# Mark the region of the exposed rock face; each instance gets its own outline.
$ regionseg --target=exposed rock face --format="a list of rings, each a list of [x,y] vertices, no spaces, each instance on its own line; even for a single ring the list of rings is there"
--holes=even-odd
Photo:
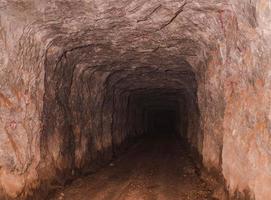
[[[271,69],[270,65],[271,19],[271,8],[269,0],[213,0],[175,1],[171,0],[161,1],[133,0],[135,1],[69,0],[48,1],[42,0],[5,0],[0,2],[0,183],[2,197],[27,199],[35,191],[51,189],[55,183],[65,181],[77,173],[84,172],[110,159],[128,139],[144,134],[144,110],[151,105],[168,105],[181,111],[179,130],[198,151],[202,155],[204,165],[207,169],[222,173],[231,198],[247,195],[258,200],[266,200],[270,198],[271,172],[271,128]]]

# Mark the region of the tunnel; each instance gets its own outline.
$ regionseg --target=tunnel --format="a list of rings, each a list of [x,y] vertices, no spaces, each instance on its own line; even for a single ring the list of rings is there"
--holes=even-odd
[[[271,47],[271,5],[269,0],[131,0],[1,0],[0,5],[0,200],[131,200],[173,200],[177,199],[192,200],[269,200],[271,180],[271,116],[270,112],[271,98]]]
[[[141,63],[140,58],[147,56],[140,53],[138,55],[132,53],[129,62],[124,58],[113,64],[90,65],[82,66],[90,58],[89,53],[94,47],[80,47],[80,53],[77,48],[64,53],[56,65],[51,63],[49,59],[46,63],[45,74],[45,88],[43,116],[43,135],[41,141],[41,156],[47,166],[54,165],[61,173],[57,172],[59,184],[64,185],[72,179],[69,175],[71,171],[75,175],[83,176],[90,173],[99,174],[99,169],[111,162],[132,151],[134,145],[139,145],[134,156],[127,156],[127,163],[144,163],[143,166],[147,166],[151,163],[157,162],[156,167],[164,166],[162,156],[167,156],[171,165],[162,171],[171,171],[170,167],[176,167],[176,156],[183,157],[177,149],[189,141],[193,142],[193,149],[201,148],[203,140],[200,135],[199,112],[197,100],[197,81],[191,65],[186,61],[180,58],[177,63],[172,63],[166,58],[159,58],[156,52],[150,53],[147,60]],[[107,63],[107,58],[103,58],[104,54],[111,54],[111,48],[105,48],[96,53],[97,59]],[[202,198],[210,198],[206,187]],[[142,151],[148,153],[152,152],[148,161],[144,160],[146,155]],[[50,171],[46,171],[47,175],[55,176],[54,172],[49,166]],[[138,170],[128,166],[120,171]],[[102,198],[100,192],[94,194],[94,199]],[[183,171],[182,166],[178,166],[178,170]],[[144,172],[140,172],[143,177],[147,176]],[[83,197],[71,197],[64,197],[74,199]],[[117,166],[126,166],[125,162]],[[151,160],[158,155],[158,160]],[[141,198],[139,195],[132,198]],[[175,196],[179,199],[181,194]],[[162,179],[160,184],[164,184]]]

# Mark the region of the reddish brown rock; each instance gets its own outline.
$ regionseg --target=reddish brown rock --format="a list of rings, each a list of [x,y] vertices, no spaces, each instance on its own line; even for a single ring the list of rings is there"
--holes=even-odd
[[[73,0],[65,1],[4,0],[0,2],[0,190],[2,197],[23,199],[33,196],[43,195],[59,184],[63,184],[77,175],[97,168],[116,154],[127,144],[129,139],[145,133],[143,116],[145,108],[151,105],[163,106],[167,105],[182,112],[178,129],[181,133],[202,157],[204,166],[211,171],[222,175],[231,199],[240,196],[258,200],[268,200],[270,195],[271,175],[271,151],[270,140],[271,114],[270,110],[271,88],[270,48],[271,36],[271,9],[269,0],[253,0],[207,1],[201,0],[178,2],[170,0],[164,1],[101,1]]]

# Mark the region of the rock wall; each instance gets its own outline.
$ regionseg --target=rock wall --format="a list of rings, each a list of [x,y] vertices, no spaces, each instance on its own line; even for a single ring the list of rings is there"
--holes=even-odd
[[[79,174],[91,171],[108,161],[123,148],[128,145],[127,141],[144,133],[144,112],[147,107],[154,104],[161,106],[167,103],[181,111],[179,131],[202,156],[204,166],[210,171],[218,173],[224,178],[226,188],[231,199],[246,198],[261,200],[267,200],[270,195],[269,187],[271,183],[270,126],[270,74],[271,8],[269,0],[207,1],[203,0],[176,2],[171,0],[163,1],[154,0],[150,1],[82,1],[5,0],[0,3],[0,193],[0,199],[24,199],[28,197],[42,195]]]
[[[234,13],[230,12],[224,12],[220,13],[221,26],[224,30],[224,38],[218,42],[216,47],[210,51],[207,59],[205,77],[202,81],[204,86],[199,91],[199,99],[204,99],[204,105],[200,105],[203,121],[204,132],[203,157],[205,165],[212,170],[221,170],[231,197],[233,198],[260,199],[269,199],[270,194],[269,190],[270,180],[270,157],[268,144],[270,143],[270,122],[269,118],[270,106],[270,82],[269,78],[270,70],[270,48],[266,45],[270,39],[270,26],[266,24],[270,21],[270,2],[266,1],[256,1],[252,2],[240,1],[234,1],[232,6]]]
[[[224,175],[229,185],[229,189],[232,193],[236,190],[243,191],[247,190],[255,199],[266,199],[270,198],[269,186],[271,182],[270,159],[270,63],[270,48],[268,44],[270,40],[270,24],[270,1],[255,1],[248,4],[243,4],[246,8],[240,17],[243,17],[244,23],[238,23],[243,37],[240,42],[235,45],[235,51],[233,50],[234,45],[231,45],[229,60],[232,64],[232,70],[229,77],[227,77],[226,82],[227,86],[225,87],[227,92],[225,96],[227,100],[223,125],[225,132],[223,140],[223,162],[222,166]],[[237,53],[239,49],[240,54]]]

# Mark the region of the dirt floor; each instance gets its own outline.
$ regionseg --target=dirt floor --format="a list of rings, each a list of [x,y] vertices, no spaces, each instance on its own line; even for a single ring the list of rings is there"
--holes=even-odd
[[[79,178],[72,183],[56,193],[50,200],[138,200],[211,200],[212,188],[206,183],[200,179],[199,174],[188,151],[183,146],[178,139],[171,137],[160,136],[158,137],[152,137],[142,140],[132,147],[125,153],[107,166],[101,169],[96,173],[83,178]]]

